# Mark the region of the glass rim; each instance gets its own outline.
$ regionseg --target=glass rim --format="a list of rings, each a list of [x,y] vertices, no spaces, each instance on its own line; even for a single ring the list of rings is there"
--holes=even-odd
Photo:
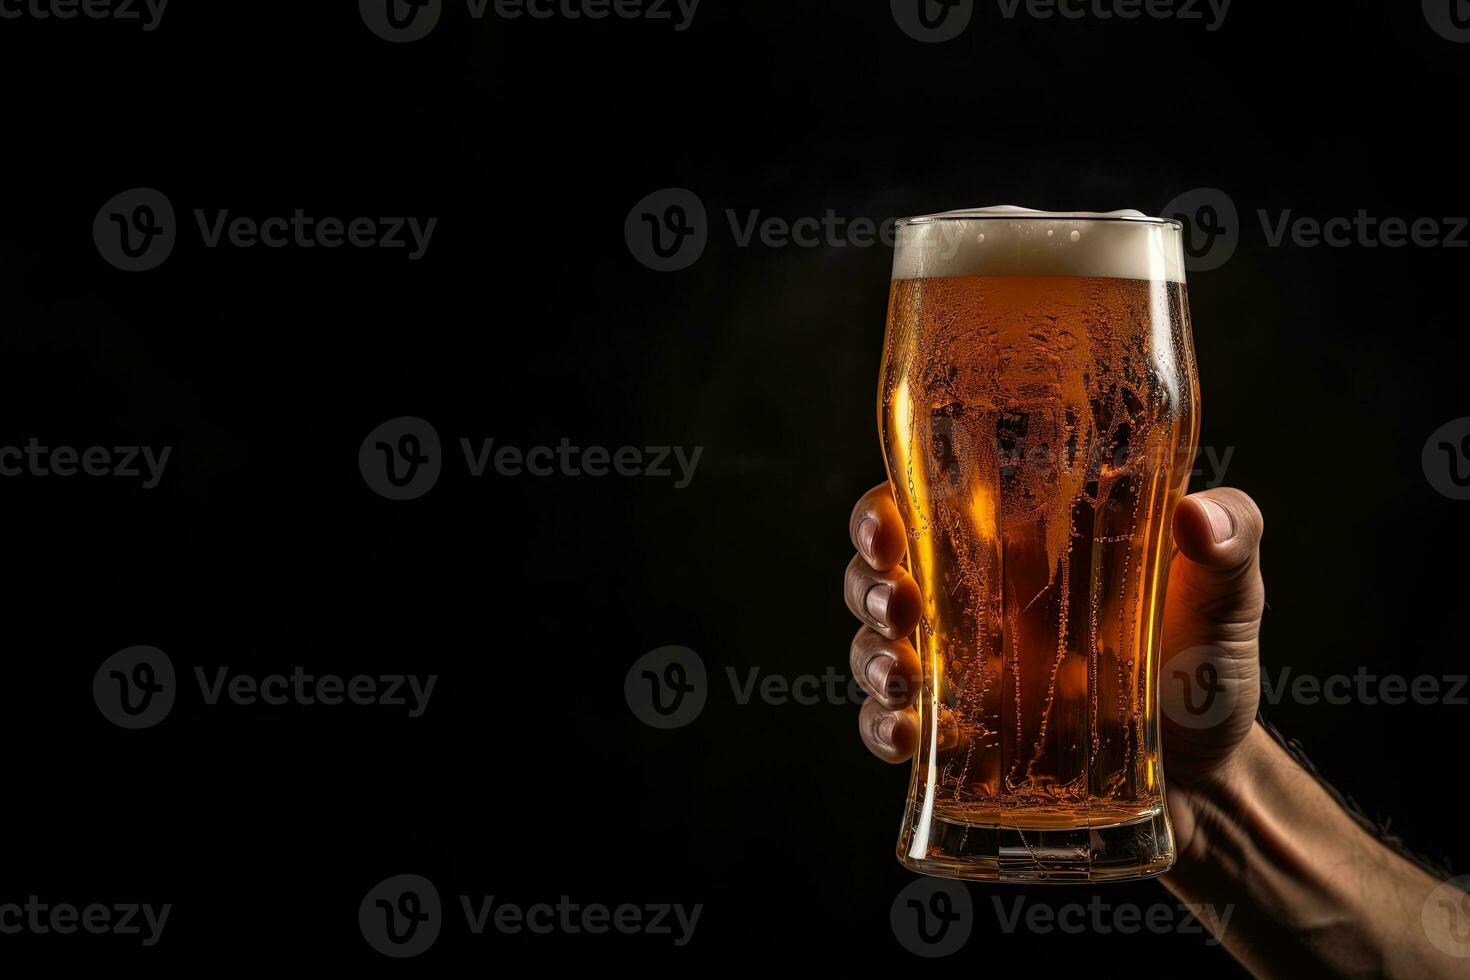
[[[1128,222],[1138,224],[1149,224],[1172,227],[1176,230],[1183,230],[1183,223],[1179,219],[1144,215],[1038,213],[1021,212],[1002,214],[956,213],[942,212],[941,213],[903,217],[896,220],[897,227],[945,221],[1035,221],[1081,223]]]

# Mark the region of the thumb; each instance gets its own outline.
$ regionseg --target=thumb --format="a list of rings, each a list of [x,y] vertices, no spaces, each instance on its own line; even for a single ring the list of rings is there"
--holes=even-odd
[[[1178,551],[1170,571],[1168,602],[1184,615],[1172,617],[1170,646],[1212,644],[1225,646],[1256,642],[1265,601],[1259,554],[1264,522],[1260,510],[1247,494],[1232,488],[1217,488],[1183,498],[1175,512],[1174,538]]]
[[[1220,488],[1185,497],[1176,508],[1173,527],[1177,550],[1170,563],[1163,629],[1160,694],[1166,732],[1166,767],[1186,776],[1210,770],[1222,762],[1253,726],[1259,695],[1259,628],[1265,601],[1259,554],[1264,521],[1254,502],[1239,490]]]

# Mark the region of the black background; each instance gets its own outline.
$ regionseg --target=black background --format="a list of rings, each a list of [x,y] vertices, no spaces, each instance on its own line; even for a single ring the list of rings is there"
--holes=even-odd
[[[1432,32],[1418,6],[1234,4],[1219,31],[1199,21],[1004,18],[985,2],[961,39],[929,46],[904,36],[884,3],[704,0],[687,32],[665,22],[472,19],[453,1],[428,39],[394,46],[370,34],[353,6],[173,3],[155,31],[114,21],[0,20],[3,163],[0,444],[174,446],[163,482],[24,476],[2,478],[7,617],[0,711],[6,778],[0,901],[174,903],[158,947],[115,936],[0,936],[0,958],[388,967],[357,930],[357,903],[388,874],[425,874],[452,907],[443,937],[408,969],[478,967],[506,974],[602,965],[678,975],[1239,975],[1228,955],[1195,936],[1004,934],[990,898],[1086,902],[1096,889],[973,889],[978,919],[967,949],[945,962],[916,959],[892,938],[888,906],[911,877],[892,857],[908,772],[866,756],[851,705],[737,704],[725,668],[794,677],[845,667],[853,625],[839,594],[851,502],[884,476],[873,411],[891,252],[883,247],[738,247],[725,215],[886,217],[980,204],[1156,211],[1191,187],[1220,187],[1241,210],[1240,247],[1227,265],[1190,277],[1207,446],[1235,448],[1226,481],[1253,494],[1267,517],[1265,665],[1315,673],[1466,674],[1467,508],[1431,488],[1419,461],[1428,434],[1466,410],[1465,248],[1269,247],[1256,215],[1446,217],[1470,213],[1458,146],[1470,49]],[[1270,713],[1334,782],[1420,848],[1469,864],[1455,793],[1466,707],[1300,704],[1285,700]],[[439,674],[430,710],[414,721],[389,708],[203,706],[191,671],[226,665],[235,670]],[[192,209],[265,217],[300,208],[315,216],[438,216],[426,258],[370,250],[203,248]],[[455,895],[520,902],[705,904],[691,944],[650,936],[466,936]],[[695,480],[468,477],[457,449],[460,436],[518,445],[704,446]],[[187,681],[177,707],[157,728],[125,732],[102,718],[89,692],[102,660],[134,643],[163,648]],[[180,245],[158,270],[125,274],[100,259],[90,227],[105,200],[135,186],[163,190],[180,215]],[[445,475],[424,498],[392,503],[365,486],[356,453],[369,430],[398,415],[430,419],[446,445]],[[714,685],[702,716],[678,732],[644,727],[623,700],[624,673],[646,651],[676,643],[700,652]],[[623,220],[640,197],[667,186],[693,189],[709,208],[709,248],[684,272],[654,273],[629,254]],[[1156,882],[1100,889],[1109,902],[1173,902]]]

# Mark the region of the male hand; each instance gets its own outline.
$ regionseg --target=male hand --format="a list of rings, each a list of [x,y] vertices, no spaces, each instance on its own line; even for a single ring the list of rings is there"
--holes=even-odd
[[[1173,526],[1175,549],[1170,567],[1163,626],[1160,674],[1164,763],[1169,804],[1181,860],[1197,857],[1190,846],[1203,811],[1202,792],[1214,782],[1230,778],[1237,751],[1253,729],[1259,694],[1259,627],[1265,600],[1258,553],[1264,521],[1254,502],[1239,490],[1219,488],[1184,497],[1176,510]],[[907,534],[887,482],[865,493],[852,512],[849,531],[857,552],[846,571],[844,591],[849,608],[862,623],[850,646],[850,671],[870,697],[860,710],[859,726],[863,742],[874,755],[893,764],[910,759],[918,741],[918,719],[913,704],[921,688],[921,665],[910,639],[923,612],[919,585],[903,566]]]

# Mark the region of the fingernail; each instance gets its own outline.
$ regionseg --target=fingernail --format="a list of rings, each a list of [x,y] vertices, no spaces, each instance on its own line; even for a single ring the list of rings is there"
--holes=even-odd
[[[887,612],[892,593],[892,586],[884,583],[875,585],[867,592],[864,603],[866,611],[874,621],[882,625],[887,626]]]
[[[1201,502],[1207,515],[1215,543],[1223,543],[1231,539],[1234,534],[1233,522],[1229,512],[1217,503],[1206,498],[1202,498]]]
[[[891,745],[893,732],[897,722],[897,717],[892,714],[885,714],[879,718],[873,728],[875,740],[884,745]]]
[[[860,526],[858,534],[858,542],[865,558],[871,559],[873,555],[872,545],[876,535],[878,524],[875,518],[870,517],[863,520]]]
[[[888,693],[894,662],[890,657],[880,654],[872,658],[868,663],[865,672],[871,690],[875,692],[881,692],[887,697],[892,697]]]
[[[895,671],[890,671],[885,690],[887,697],[891,702],[901,702],[905,703],[910,700],[908,679],[903,675]]]

